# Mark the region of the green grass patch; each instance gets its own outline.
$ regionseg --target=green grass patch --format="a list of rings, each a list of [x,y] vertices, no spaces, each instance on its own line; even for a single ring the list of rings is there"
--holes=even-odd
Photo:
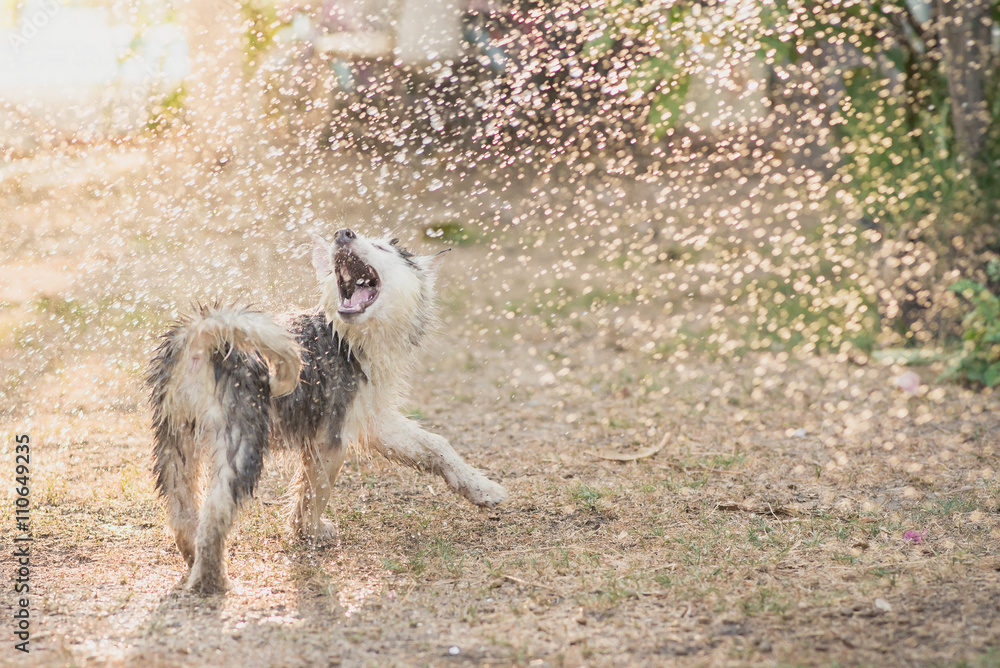
[[[448,245],[463,246],[476,244],[482,240],[482,235],[474,228],[455,221],[445,221],[426,226],[423,231],[423,238],[428,241],[432,241]]]

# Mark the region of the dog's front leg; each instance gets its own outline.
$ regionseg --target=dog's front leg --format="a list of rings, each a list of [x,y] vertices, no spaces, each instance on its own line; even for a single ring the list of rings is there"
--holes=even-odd
[[[487,478],[479,471],[466,463],[443,437],[423,430],[411,420],[401,415],[393,415],[383,424],[380,433],[372,439],[374,447],[384,456],[391,460],[441,476],[453,490],[476,505],[492,507],[502,503],[509,495],[505,488]]]
[[[302,462],[294,487],[292,506],[290,512],[292,529],[301,537],[317,542],[335,539],[337,534],[334,524],[322,517],[330,499],[332,488],[346,457],[346,449],[341,444],[339,436],[327,434],[327,438],[308,442],[303,445]]]

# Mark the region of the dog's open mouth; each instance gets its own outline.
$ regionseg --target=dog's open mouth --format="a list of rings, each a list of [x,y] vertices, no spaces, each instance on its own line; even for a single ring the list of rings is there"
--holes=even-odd
[[[344,316],[351,316],[361,314],[376,301],[379,293],[380,283],[378,275],[373,268],[362,261],[357,255],[342,249],[334,258],[335,268],[338,281],[340,302],[338,309],[338,313]]]

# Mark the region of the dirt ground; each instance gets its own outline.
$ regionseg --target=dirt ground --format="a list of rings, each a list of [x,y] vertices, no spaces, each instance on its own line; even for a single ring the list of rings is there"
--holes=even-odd
[[[687,224],[708,226],[704,206],[655,196],[658,183],[596,173],[569,187],[553,172],[502,187],[491,177],[430,166],[402,177],[391,161],[283,163],[272,155],[236,164],[188,168],[183,156],[165,157],[136,148],[26,163],[0,181],[3,245],[0,285],[0,419],[5,480],[14,477],[14,433],[31,434],[31,654],[13,650],[14,560],[4,556],[0,663],[7,665],[279,666],[488,665],[578,666],[749,665],[1000,666],[1000,423],[996,395],[937,380],[943,363],[911,369],[857,355],[768,350],[735,353],[670,337],[713,309],[712,293],[687,286],[684,272],[726,271],[708,241],[672,246]],[[388,226],[418,251],[443,247],[422,230],[462,218],[494,232],[454,243],[441,276],[442,325],[414,383],[411,411],[470,461],[509,488],[512,498],[499,508],[480,511],[446,490],[439,479],[363,457],[350,461],[338,482],[328,516],[340,528],[337,544],[319,548],[289,540],[281,500],[296,463],[286,454],[271,458],[256,499],[246,506],[228,549],[233,591],[203,600],[178,590],[185,568],[168,532],[151,481],[149,415],[141,380],[158,331],[194,299],[216,296],[273,309],[311,306],[315,298],[308,235],[350,224],[364,231]],[[707,175],[722,196],[753,201],[759,194],[743,176]],[[3,553],[9,555],[15,534],[12,483],[3,484]],[[650,238],[657,262],[634,262],[607,250]],[[897,387],[906,370],[920,374],[913,393]]]

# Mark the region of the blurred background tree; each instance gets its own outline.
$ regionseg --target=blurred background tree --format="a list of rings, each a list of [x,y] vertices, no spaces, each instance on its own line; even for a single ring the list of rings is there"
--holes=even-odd
[[[954,303],[944,288],[962,274],[997,289],[984,269],[1000,250],[997,198],[1000,165],[997,20],[1000,4],[994,0],[843,0],[771,0],[759,4],[702,2],[648,3],[632,0],[612,0],[590,13],[594,36],[588,44],[594,57],[606,58],[625,43],[643,41],[646,56],[631,60],[627,81],[634,94],[648,102],[644,116],[647,135],[658,142],[686,135],[714,141],[692,110],[691,81],[709,78],[718,89],[734,89],[749,110],[759,87],[738,82],[762,63],[767,68],[766,113],[734,114],[723,143],[737,139],[752,149],[753,127],[772,130],[764,142],[769,151],[797,146],[796,159],[832,169],[840,184],[845,217],[854,219],[866,245],[874,240],[881,249],[873,259],[882,318],[909,341],[928,341],[952,331],[958,317],[942,311]],[[719,127],[726,117],[715,112],[710,122]]]

